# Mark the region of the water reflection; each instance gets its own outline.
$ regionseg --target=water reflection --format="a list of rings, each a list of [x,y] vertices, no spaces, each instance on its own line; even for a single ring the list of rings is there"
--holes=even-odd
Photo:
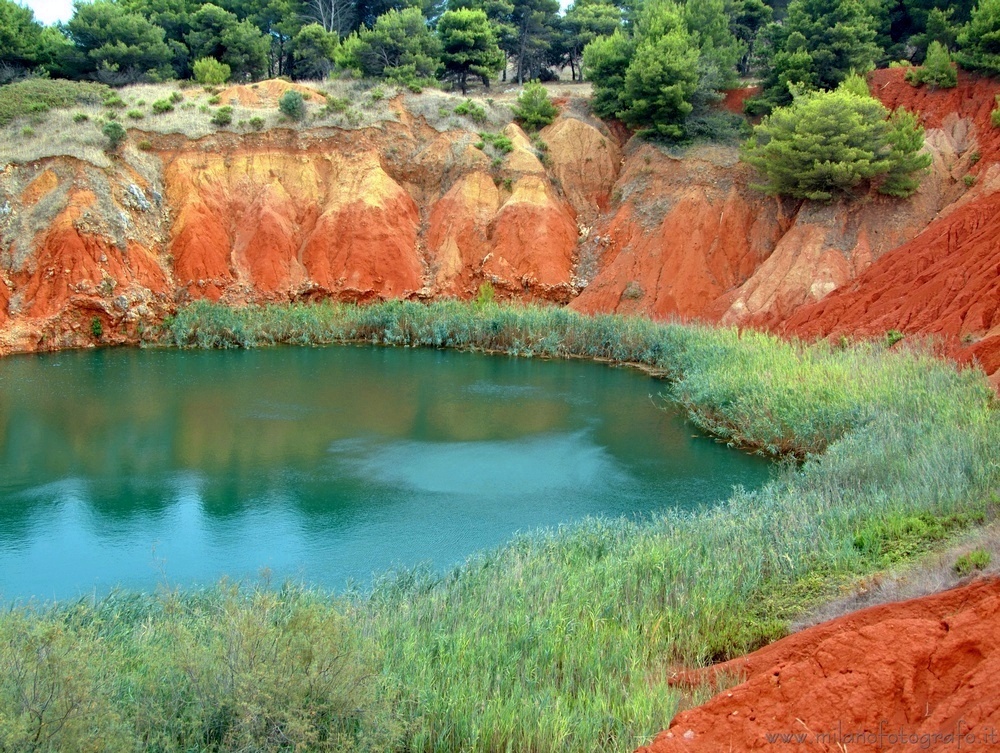
[[[768,465],[697,436],[677,416],[653,407],[657,384],[641,374],[585,363],[557,363],[405,349],[333,348],[243,352],[107,351],[7,358],[0,361],[0,595],[62,597],[117,583],[151,589],[162,577],[179,584],[254,573],[261,567],[333,587],[394,565],[431,560],[442,566],[505,540],[516,530],[556,524],[592,514],[619,515],[707,503],[726,496],[733,484],[758,485],[767,475]]]

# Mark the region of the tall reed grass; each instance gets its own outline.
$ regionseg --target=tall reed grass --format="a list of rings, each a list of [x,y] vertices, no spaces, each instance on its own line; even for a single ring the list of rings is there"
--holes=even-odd
[[[23,668],[0,679],[0,750],[69,749],[68,736],[86,733],[132,749],[187,750],[341,749],[419,751],[620,751],[640,744],[668,724],[680,700],[667,681],[671,668],[734,656],[784,634],[788,619],[856,577],[924,552],[957,529],[993,516],[1000,471],[1000,446],[993,395],[981,375],[920,352],[869,344],[843,349],[789,342],[756,332],[658,324],[638,319],[582,316],[560,309],[393,302],[365,307],[335,305],[228,308],[201,303],[183,309],[165,326],[161,342],[176,346],[219,347],[350,342],[477,349],[527,356],[583,357],[641,364],[665,380],[663,389],[686,408],[693,422],[729,442],[796,459],[760,490],[736,490],[728,501],[700,513],[670,513],[646,522],[598,519],[517,537],[497,551],[481,553],[445,575],[417,569],[386,574],[368,592],[331,596],[293,589],[238,592],[224,586],[208,593],[114,596],[99,602],[8,612],[0,618],[0,663]],[[41,671],[63,678],[49,717],[27,693]]]

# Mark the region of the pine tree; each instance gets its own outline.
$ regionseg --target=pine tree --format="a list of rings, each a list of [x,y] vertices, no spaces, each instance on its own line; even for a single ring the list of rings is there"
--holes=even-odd
[[[804,84],[807,88],[833,89],[853,72],[864,72],[873,68],[881,50],[876,43],[876,22],[860,0],[792,0],[788,7],[788,17],[785,24],[773,30],[774,47],[761,99],[765,109],[790,102],[789,84]]]
[[[852,77],[836,90],[828,92],[813,92],[801,95],[789,106],[778,108],[754,129],[754,134],[744,147],[743,159],[761,172],[766,180],[758,187],[770,194],[821,201],[857,196],[870,190],[901,197],[911,195],[920,184],[915,174],[930,165],[930,156],[922,152],[923,132],[913,115],[900,110],[890,118],[887,109],[869,94],[860,77]]]
[[[957,59],[963,68],[980,71],[989,75],[1000,75],[1000,0],[982,0],[972,12],[971,19],[959,36],[958,42],[960,49]]]
[[[480,77],[487,88],[491,77],[500,71],[504,62],[504,55],[498,46],[495,34],[484,11],[480,10],[462,9],[446,11],[437,23],[437,32],[442,48],[441,59],[444,66],[444,76],[458,82],[464,96],[467,90],[467,79],[471,75]]]
[[[908,69],[906,75],[906,80],[916,86],[926,84],[938,88],[951,88],[957,86],[957,72],[949,52],[939,41],[930,43],[924,65]]]

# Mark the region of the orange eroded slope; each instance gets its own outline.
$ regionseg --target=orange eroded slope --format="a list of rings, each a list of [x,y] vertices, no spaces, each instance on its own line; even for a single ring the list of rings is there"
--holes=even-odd
[[[1000,743],[1000,695],[995,691],[1000,665],[1000,580],[993,578],[926,597],[862,610],[789,636],[754,653],[708,670],[742,675],[743,682],[699,707],[681,713],[648,747],[640,748],[638,753],[680,753],[763,750],[776,752],[823,751],[996,750]],[[962,731],[962,744],[945,736]],[[680,678],[681,682],[697,681],[698,675]]]

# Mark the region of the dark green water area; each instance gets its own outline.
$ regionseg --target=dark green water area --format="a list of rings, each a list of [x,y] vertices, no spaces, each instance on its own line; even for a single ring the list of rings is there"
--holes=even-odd
[[[443,351],[364,347],[262,349],[249,351],[101,350],[0,358],[0,600],[67,598],[122,587],[148,590],[257,576],[261,572],[334,589],[370,583],[374,573],[423,563],[444,571],[478,550],[499,546],[517,532],[578,521],[588,516],[645,516],[673,507],[692,509],[726,498],[735,484],[755,488],[767,480],[772,466],[763,459],[734,451],[697,432],[659,398],[662,384],[637,371],[586,362],[543,361]]]

